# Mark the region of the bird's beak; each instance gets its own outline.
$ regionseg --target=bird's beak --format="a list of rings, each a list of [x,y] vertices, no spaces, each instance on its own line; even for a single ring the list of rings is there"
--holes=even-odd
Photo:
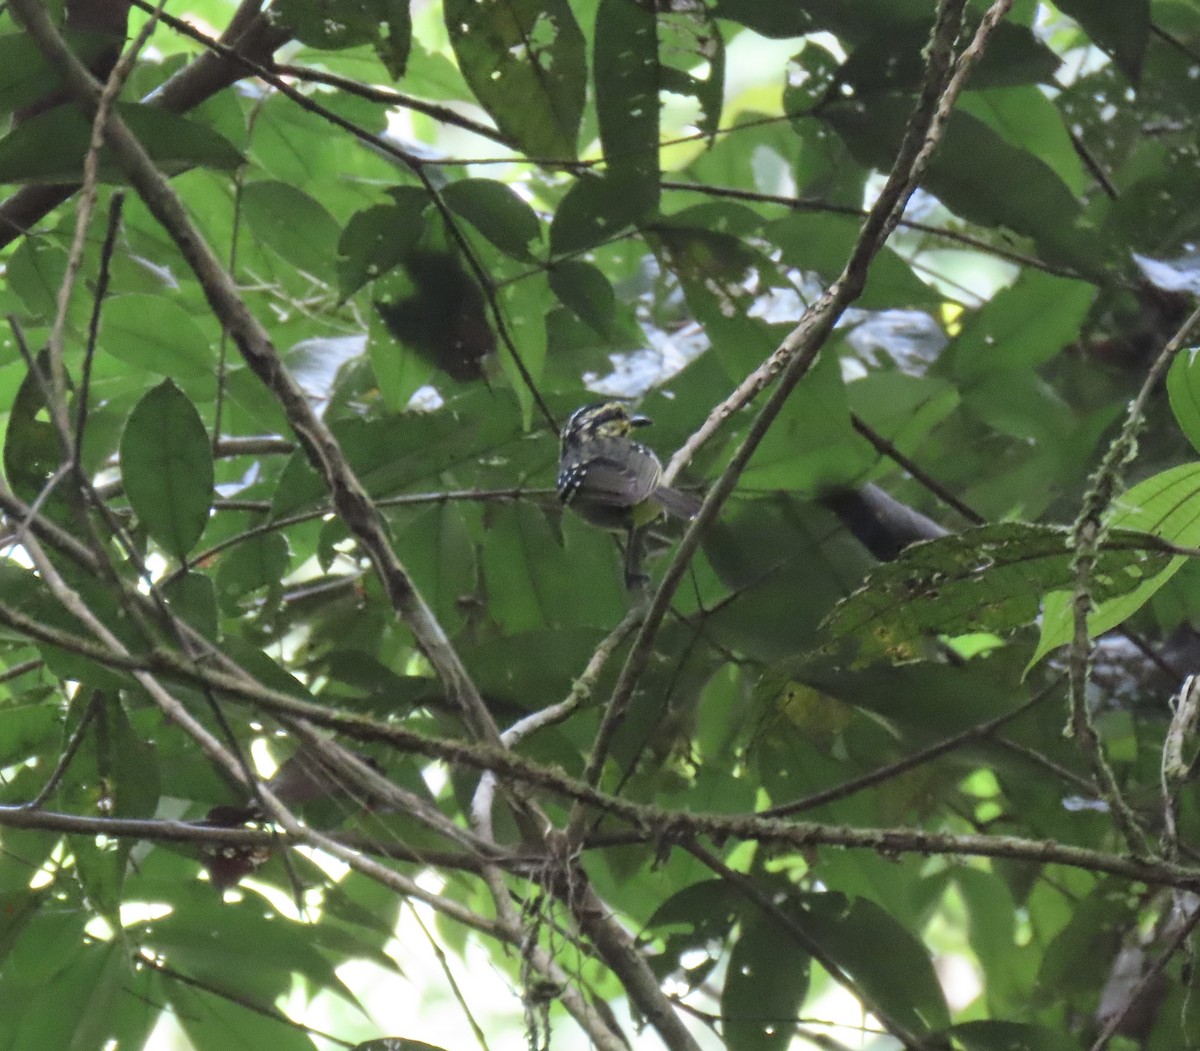
[[[638,427],[651,425],[653,422],[649,417],[639,414],[631,416],[629,421],[631,426]]]

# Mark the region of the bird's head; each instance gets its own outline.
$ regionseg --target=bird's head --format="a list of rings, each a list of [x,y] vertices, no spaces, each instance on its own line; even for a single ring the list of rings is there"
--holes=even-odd
[[[649,425],[652,421],[647,417],[632,413],[625,403],[618,401],[607,401],[578,408],[569,418],[562,432],[563,445],[580,443],[599,438],[616,438],[627,437],[634,428]]]

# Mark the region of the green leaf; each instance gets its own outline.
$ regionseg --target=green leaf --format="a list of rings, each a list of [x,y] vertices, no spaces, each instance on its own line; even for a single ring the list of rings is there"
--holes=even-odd
[[[661,74],[659,63],[658,13],[633,0],[601,0],[597,8],[594,48],[594,79],[600,139],[609,175],[622,179],[632,193],[644,201],[647,209],[657,208],[659,187],[659,130]]]
[[[873,371],[846,386],[851,410],[902,452],[911,455],[916,452],[931,430],[949,416],[959,406],[959,392],[954,386],[940,379],[907,375],[898,371]],[[892,465],[882,456],[878,470],[885,471]]]
[[[524,374],[517,366],[514,354],[506,349],[500,358],[500,364],[516,396],[522,412],[522,422],[525,427],[531,426],[534,403],[530,385],[540,384],[546,359],[547,347],[547,316],[555,304],[546,275],[541,271],[522,280],[519,287],[511,284],[498,290],[496,297],[514,345],[524,367]]]
[[[59,87],[60,79],[56,71],[47,65],[39,47],[29,32],[0,34],[0,113],[6,114],[43,98]],[[117,45],[112,36],[96,33],[84,33],[67,31],[64,37],[77,57],[90,67],[94,61],[107,51],[111,52]]]
[[[60,721],[60,714],[48,705],[36,704],[6,705],[0,708],[0,761],[9,766],[24,762],[32,749],[52,738],[58,739],[56,731]]]
[[[243,1006],[244,997],[239,989],[215,992],[174,981],[165,986],[164,995],[194,1051],[260,1051],[268,1046],[273,1051],[315,1051],[316,1046],[308,1035],[297,1028],[269,1002]]]
[[[739,217],[745,222],[745,210],[701,206],[673,216],[671,222],[656,224],[647,237],[663,267],[678,277],[694,317],[700,321],[720,363],[730,377],[743,377],[776,347],[789,326],[773,325],[752,313],[761,296],[771,289],[794,294],[794,285],[765,252],[751,242],[751,232],[739,227]]]
[[[395,1037],[370,1040],[354,1046],[350,1051],[446,1051],[443,1047],[408,1038]]]
[[[930,162],[923,185],[953,211],[971,221],[990,226],[1002,226],[1033,239],[1045,258],[1071,266],[1088,276],[1102,274],[1112,255],[1095,231],[1085,226],[1080,202],[1049,166],[1036,156],[1005,141],[984,122],[961,110],[952,112],[946,132]],[[835,102],[821,109],[820,115],[842,138],[857,161],[884,171],[893,164],[910,106],[904,97],[885,96],[872,99],[870,106],[857,102]]]
[[[173,613],[206,638],[216,640],[218,633],[218,608],[214,581],[210,575],[194,572],[187,572],[170,578],[162,588],[162,592]]]
[[[261,587],[277,590],[289,564],[289,552],[286,539],[282,534],[273,532],[251,537],[220,558],[216,578],[216,592],[220,607],[227,615],[236,615],[240,610],[241,600]]]
[[[339,233],[337,223],[324,207],[307,194],[287,183],[272,181],[255,181],[243,186],[241,201],[245,221],[258,241],[276,251],[283,259],[315,277],[332,280],[334,271],[335,247],[338,243]]]
[[[997,1013],[1027,1000],[1030,983],[1035,976],[1032,967],[1022,965],[1033,962],[1033,954],[1017,944],[1017,923],[1016,908],[1010,889],[1000,877],[993,873],[961,865],[954,873],[955,884],[963,898],[968,914],[968,940],[986,975],[987,999]]]
[[[607,241],[651,214],[656,206],[656,191],[648,193],[648,185],[645,180],[627,174],[599,177],[582,175],[559,203],[550,227],[550,243],[552,254],[556,256],[578,253]]]
[[[839,79],[852,86],[859,95],[890,91],[913,91],[919,86],[925,66],[924,51],[929,38],[929,24],[911,23],[890,32],[879,32],[871,35],[853,51],[839,69]],[[1028,28],[1008,22],[1001,22],[996,29],[981,60],[972,72],[971,87],[973,92],[980,89],[1051,81],[1061,61],[1054,51],[1036,38]]]
[[[410,187],[401,187],[392,191],[398,200],[397,205],[375,205],[356,213],[346,225],[337,243],[337,267],[340,293],[343,299],[347,299],[365,285],[399,266],[419,240],[425,228],[424,210],[430,204],[426,192]]]
[[[800,382],[755,452],[742,476],[742,485],[752,488],[785,490],[795,494],[815,495],[829,488],[846,485],[870,465],[876,456],[868,443],[853,431],[838,358],[827,350]]]
[[[616,298],[612,285],[602,271],[590,263],[567,260],[553,266],[548,272],[549,287],[564,305],[599,334],[608,335],[614,330]]]
[[[801,894],[791,914],[808,935],[866,992],[898,1022],[920,1034],[943,1028],[949,1024],[949,1013],[941,987],[925,947],[889,914],[869,899],[861,898],[849,903],[841,894]]]
[[[1079,1051],[1080,1044],[1064,1033],[1034,1024],[994,1019],[986,1019],[955,1025],[946,1031],[967,1051]]]
[[[443,200],[453,210],[474,225],[479,232],[501,251],[515,258],[531,262],[535,259],[529,245],[541,238],[541,225],[534,210],[506,184],[488,179],[462,179],[452,183],[442,191]]]
[[[1010,288],[1000,291],[979,310],[968,317],[949,351],[956,375],[967,384],[995,372],[1036,369],[1050,360],[1075,339],[1097,293],[1095,285],[1027,269]]]
[[[586,55],[583,35],[566,0],[508,0],[504,3],[479,4],[471,0],[445,0],[444,19],[462,73],[478,100],[504,134],[512,138],[517,147],[532,156],[559,159],[574,159],[586,86]]]
[[[683,5],[659,13],[659,52],[661,91],[694,100],[700,111],[696,125],[712,144],[720,127],[725,87],[725,45],[720,25],[706,5]]]
[[[821,27],[807,5],[777,4],[765,4],[758,0],[715,0],[714,13],[718,16],[744,25],[761,35],[770,38],[786,38],[803,36]]]
[[[405,71],[412,40],[412,29],[408,0],[280,0],[277,6],[279,19],[291,29],[297,39],[314,48],[337,51],[363,44],[373,44],[378,55],[394,79],[399,79]]]
[[[168,378],[144,396],[131,413],[120,442],[120,461],[125,492],[141,525],[166,552],[183,561],[204,532],[212,503],[214,475],[210,438],[199,414],[183,392]]]
[[[1172,363],[1167,378],[1166,385],[1171,407],[1178,425],[1195,449],[1200,450],[1200,362],[1198,358],[1198,348],[1190,348],[1179,353]]]
[[[1022,86],[969,91],[958,102],[961,109],[985,122],[1011,145],[1033,154],[1043,160],[1076,195],[1083,195],[1088,189],[1091,182],[1064,122],[1065,114],[1038,86]]]
[[[95,941],[84,939],[73,945],[58,945],[62,967],[46,980],[22,989],[0,986],[0,994],[7,1003],[21,1002],[23,1010],[4,1014],[13,1016],[14,1030],[0,1033],[10,1051],[34,1051],[39,1048],[92,1048],[110,1045],[142,1046],[160,1012],[152,1007],[144,971],[140,976],[130,966],[128,953],[118,941]]]
[[[660,979],[682,978],[691,990],[702,984],[718,962],[711,948],[728,938],[737,917],[738,899],[729,886],[719,879],[707,879],[687,885],[662,901],[646,922],[647,932],[653,932],[663,943],[663,953],[651,957],[648,962]]]
[[[409,0],[383,0],[382,6],[386,17],[381,22],[379,37],[375,40],[375,50],[393,78],[397,81],[405,75],[412,46],[412,25],[409,7]]]
[[[1062,0],[1055,4],[1062,12],[1075,20],[1093,40],[1095,44],[1112,56],[1115,63],[1134,85],[1139,83],[1151,27],[1151,0],[1123,0],[1117,3],[1092,0]]]
[[[881,658],[904,660],[918,656],[921,638],[932,634],[1003,633],[1035,621],[1040,596],[1071,581],[1071,555],[1068,530],[1016,522],[984,526],[907,547],[895,562],[882,565],[870,574],[867,585],[839,604],[825,626],[831,637],[855,645],[861,660]],[[1098,598],[1133,594],[1175,561],[1149,532],[1127,527],[1109,532],[1096,568],[1094,585]]]
[[[49,356],[43,351],[35,358],[41,378],[33,371],[26,372],[18,387],[11,407],[5,435],[4,456],[4,471],[17,496],[31,503],[37,498],[63,458],[62,442],[54,426],[45,417],[47,413],[43,384],[49,373]]]
[[[787,217],[765,224],[762,235],[781,250],[783,263],[799,269],[816,271],[830,283],[840,274],[858,237],[861,224],[860,217],[816,212],[795,212]],[[886,246],[875,258],[869,272],[864,290],[856,303],[866,309],[894,309],[902,307],[936,306],[940,299],[913,271],[910,265]]]
[[[83,162],[91,135],[91,124],[74,106],[61,106],[34,116],[18,125],[0,140],[0,182],[72,183],[82,180]],[[156,166],[170,176],[198,167],[205,167],[230,172],[242,164],[244,158],[229,141],[209,127],[154,106],[119,103],[115,109],[149,153]],[[125,183],[124,169],[114,162],[108,149],[100,150],[98,174],[102,183]]]
[[[433,382],[438,374],[436,363],[410,349],[390,331],[382,311],[376,310],[369,320],[368,353],[374,379],[388,409],[397,413],[405,411],[417,390]]]
[[[1192,463],[1169,469],[1145,480],[1121,495],[1106,523],[1111,536],[1115,530],[1139,530],[1183,547],[1200,547],[1200,464]],[[1185,564],[1184,556],[1174,556],[1164,561],[1160,558],[1150,560],[1145,567],[1144,579],[1133,589],[1121,588],[1114,593],[1107,588],[1103,570],[1098,566],[1095,575],[1098,588],[1094,588],[1095,605],[1088,617],[1088,634],[1095,637],[1124,622],[1146,603]],[[1030,668],[1052,650],[1069,642],[1073,634],[1073,612],[1070,591],[1056,591],[1045,596],[1039,644],[1030,662]]]
[[[779,921],[760,912],[752,912],[743,919],[740,934],[732,949],[721,998],[722,1034],[729,1051],[778,1051],[789,1046],[794,1036],[794,1018],[807,992],[810,977],[811,957],[787,932],[780,929]]]
[[[149,372],[182,378],[210,376],[215,368],[216,356],[209,339],[192,317],[177,301],[162,295],[128,294],[113,297],[106,302],[102,320],[103,350],[123,363]]]

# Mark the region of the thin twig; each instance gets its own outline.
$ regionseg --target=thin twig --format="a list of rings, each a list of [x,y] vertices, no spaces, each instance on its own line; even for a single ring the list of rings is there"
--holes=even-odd
[[[447,106],[432,103],[398,91],[367,84],[333,73],[311,67],[282,63],[275,63],[270,67],[274,73],[303,81],[328,85],[370,101],[404,108],[426,115],[441,123],[461,128],[506,147],[513,147],[512,140],[502,132],[481,122],[470,119]],[[513,157],[514,162],[523,158]]]
[[[804,812],[853,795],[865,789],[874,787],[943,756],[972,741],[990,737],[997,729],[1018,718],[1047,698],[1062,682],[1058,680],[1049,684],[1032,697],[1008,712],[967,728],[906,757],[830,788],[816,792],[799,800],[774,806],[760,812],[763,817],[783,817]]]
[[[851,423],[854,429],[875,447],[877,451],[893,461],[911,476],[917,482],[973,524],[981,525],[986,523],[986,518],[963,501],[955,494],[903,453],[891,442],[875,431],[857,414],[851,413]]]
[[[79,386],[74,434],[74,463],[82,465],[82,449],[88,417],[92,369],[97,345],[102,307],[107,294],[111,273],[111,264],[119,231],[124,200],[124,192],[115,192],[110,199],[107,224],[101,252],[96,288],[94,292]]]
[[[1181,924],[1170,940],[1130,992],[1122,1008],[1108,1019],[1102,1030],[1091,1047],[1091,1051],[1105,1051],[1112,1039],[1117,1033],[1128,1014],[1140,1000],[1150,986],[1162,973],[1172,958],[1185,944],[1200,923],[1200,905],[1193,907],[1185,923]]]
[[[669,180],[663,180],[661,188],[679,191],[694,192],[700,195],[780,205],[794,211],[823,212],[865,219],[868,213],[865,209],[821,198],[791,197],[735,188]],[[1027,267],[1060,276],[1086,281],[1094,280],[1073,270],[1002,246],[992,244],[980,238],[952,229],[901,217],[898,226],[961,244],[974,250]]]
[[[684,842],[682,847],[759,908],[767,919],[778,925],[791,939],[823,967],[832,978],[862,1004],[865,1010],[877,1019],[881,1026],[908,1051],[926,1051],[932,1047],[926,1038],[910,1029],[894,1017],[828,953],[823,945],[814,938],[749,877],[732,869],[713,853],[695,842]]]
[[[67,314],[75,281],[83,259],[90,222],[96,201],[100,151],[104,140],[104,125],[120,91],[133,68],[134,62],[156,25],[166,0],[160,0],[141,29],[121,55],[106,79],[96,101],[87,149],[83,161],[83,177],[74,233],[63,278],[57,291],[55,312],[48,341],[52,398],[48,400],[47,409],[58,421],[61,430],[67,430],[66,385],[66,371],[63,356],[63,337]]]
[[[1179,794],[1188,781],[1191,765],[1184,757],[1184,746],[1195,736],[1200,720],[1200,680],[1192,674],[1182,685],[1179,692],[1171,701],[1173,712],[1171,721],[1163,742],[1160,771],[1164,825],[1162,840],[1164,857],[1172,859],[1178,857],[1179,843],[1178,834]]]
[[[82,744],[88,728],[103,698],[99,691],[93,691],[90,695],[79,722],[59,757],[54,769],[37,795],[24,806],[31,810],[40,810],[58,786]]]
[[[1135,854],[1148,854],[1149,846],[1137,823],[1104,753],[1103,746],[1093,722],[1086,695],[1092,661],[1091,642],[1088,621],[1093,605],[1091,578],[1105,533],[1104,516],[1120,489],[1125,468],[1136,457],[1138,433],[1144,424],[1145,405],[1200,318],[1200,307],[1196,308],[1162,349],[1129,407],[1122,429],[1110,445],[1085,494],[1073,528],[1073,636],[1068,653],[1070,709],[1068,728],[1088,761],[1128,848]]]
[[[422,918],[419,911],[409,903],[410,912],[425,938],[427,943],[437,960],[449,987],[473,1034],[482,1051],[490,1051],[486,1035],[476,1019],[469,1000],[464,994],[455,976],[443,949]]]

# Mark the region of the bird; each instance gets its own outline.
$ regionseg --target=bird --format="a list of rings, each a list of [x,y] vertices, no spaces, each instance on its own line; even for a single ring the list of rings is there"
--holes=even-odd
[[[556,489],[562,503],[592,525],[626,534],[625,581],[630,589],[646,579],[640,568],[640,530],[666,514],[686,521],[694,518],[702,505],[695,496],[662,484],[662,464],[653,450],[631,437],[634,429],[652,424],[647,416],[632,413],[628,405],[618,400],[586,405],[572,413],[562,431]]]

